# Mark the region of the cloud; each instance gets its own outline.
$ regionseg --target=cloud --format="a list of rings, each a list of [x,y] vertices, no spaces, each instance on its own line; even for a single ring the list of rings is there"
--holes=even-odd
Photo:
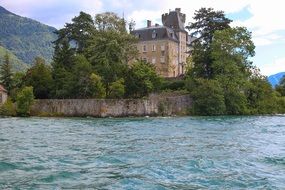
[[[188,23],[193,21],[192,17],[194,16],[195,10],[197,10],[201,8],[202,7],[212,7],[216,10],[222,10],[226,12],[237,12],[241,10],[248,5],[247,1],[245,0],[234,1],[229,3],[229,1],[225,0],[216,0],[218,1],[206,0],[193,1],[185,0],[179,0],[175,1],[171,0],[166,0],[161,3],[157,0],[158,1],[151,1],[153,5],[157,5],[155,6],[157,7],[151,10],[145,8],[132,10],[128,15],[128,19],[132,19],[136,20],[137,24],[137,27],[144,27],[145,25],[145,21],[149,19],[151,19],[157,21],[161,19],[161,14],[162,14],[169,11],[169,10],[173,10],[176,8],[182,8],[182,12],[186,14],[186,22],[188,25]],[[159,5],[161,6],[156,6]],[[141,24],[144,23],[143,25]]]
[[[282,71],[285,71],[285,57],[281,58],[279,58],[273,61],[272,63],[261,66],[260,67],[261,73],[267,76],[278,73]]]

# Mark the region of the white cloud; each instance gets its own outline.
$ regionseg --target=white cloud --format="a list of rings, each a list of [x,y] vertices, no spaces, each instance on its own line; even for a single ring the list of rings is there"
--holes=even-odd
[[[212,7],[216,10],[222,10],[226,12],[226,13],[233,12],[237,12],[241,10],[249,4],[248,1],[244,0],[234,1],[229,3],[229,1],[225,0],[215,0],[217,1],[209,0],[190,1],[188,0],[175,0],[177,1],[170,0],[166,0],[161,3],[161,1],[156,0],[158,1],[153,1],[153,4],[161,4],[161,6],[157,6],[155,10],[145,10],[147,9],[134,10],[128,15],[128,19],[134,19],[137,23],[137,27],[144,27],[145,25],[145,21],[149,19],[156,20],[160,20],[161,18],[161,14],[168,12],[170,9],[173,10],[176,8],[181,8],[182,10],[181,11],[186,14],[186,22],[188,25],[188,23],[193,21],[192,17],[194,16],[194,12],[202,7]]]
[[[267,76],[278,73],[284,71],[285,71],[285,57],[281,58],[279,58],[274,61],[273,62],[273,63],[268,64],[260,66],[261,73]]]
[[[238,12],[245,8],[251,13],[252,17],[244,21],[237,20],[233,22],[232,26],[244,26],[253,32],[253,38],[257,46],[258,45],[268,45],[276,42],[282,38],[273,33],[281,30],[285,30],[285,15],[283,10],[284,8],[282,0],[261,1],[259,0],[240,0],[236,1],[220,0],[212,1],[214,0],[201,0],[197,1],[181,0],[164,0],[161,6],[157,6],[156,10],[145,10],[147,9],[133,10],[130,14],[129,12],[128,18],[134,19],[137,23],[137,27],[144,27],[146,19],[160,20],[161,14],[166,12],[170,9],[173,9],[177,7],[182,7],[182,12],[187,14],[187,23],[193,21],[192,18],[195,11],[202,7],[212,7],[216,10],[222,10],[226,13],[233,13]],[[153,1],[154,4],[158,3],[159,5],[160,1]]]

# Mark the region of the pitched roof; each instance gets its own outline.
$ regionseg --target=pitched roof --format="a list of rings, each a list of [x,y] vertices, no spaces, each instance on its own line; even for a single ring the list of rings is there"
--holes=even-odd
[[[177,42],[179,42],[178,38],[176,34],[173,29],[170,28],[165,26],[150,26],[152,27],[148,27],[139,29],[132,31],[131,30],[131,35],[132,34],[139,38],[140,41],[147,41],[158,40],[162,40],[166,39],[171,40]]]
[[[7,91],[0,83],[0,92],[7,92]]]

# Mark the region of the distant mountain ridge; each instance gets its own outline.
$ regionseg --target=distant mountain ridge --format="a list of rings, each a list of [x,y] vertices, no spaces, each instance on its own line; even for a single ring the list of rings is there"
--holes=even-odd
[[[10,62],[11,62],[12,67],[12,71],[16,72],[19,71],[24,71],[28,69],[28,65],[23,62],[17,58],[14,54],[5,48],[1,46],[0,47],[0,65],[2,65],[3,64],[5,59],[5,55],[8,54]]]
[[[270,84],[274,87],[279,84],[280,80],[284,77],[282,76],[285,76],[285,72],[282,72],[275,74],[268,77],[268,80]]]
[[[32,64],[35,57],[39,56],[44,58],[47,62],[51,62],[54,49],[52,42],[56,40],[55,28],[43,24],[37,21],[27,18],[19,16],[11,12],[0,6],[0,45],[7,49],[16,56],[20,60],[24,63],[28,65]]]

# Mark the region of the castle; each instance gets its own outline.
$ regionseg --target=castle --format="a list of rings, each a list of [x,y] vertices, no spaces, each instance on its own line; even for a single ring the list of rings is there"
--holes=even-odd
[[[172,77],[177,77],[183,75],[185,72],[186,60],[189,55],[190,42],[190,38],[185,28],[186,15],[182,13],[180,8],[176,8],[175,11],[171,11],[162,15],[162,26],[158,24],[152,25],[151,21],[147,19],[147,27],[134,30],[131,31],[131,34],[135,35],[138,39],[137,48],[139,52],[139,58],[155,65],[158,73],[162,76],[167,78]]]

